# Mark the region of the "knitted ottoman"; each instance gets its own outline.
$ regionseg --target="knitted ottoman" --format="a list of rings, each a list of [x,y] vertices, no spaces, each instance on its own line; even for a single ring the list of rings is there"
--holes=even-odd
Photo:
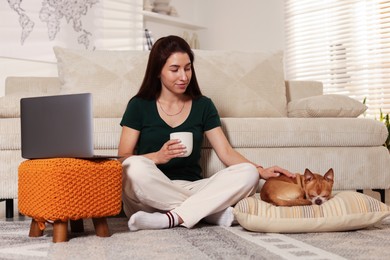
[[[38,159],[25,161],[20,164],[18,172],[18,206],[20,213],[32,218],[29,237],[33,237],[42,236],[46,221],[53,224],[53,242],[60,242],[67,241],[67,235],[68,219],[71,223],[71,231],[76,232],[83,231],[83,218],[92,218],[95,230],[97,236],[106,237],[110,235],[107,223],[106,217],[119,214],[121,209],[121,197],[122,167],[120,162],[116,160],[105,159],[95,160],[89,160],[70,158],[54,158],[52,159]]]

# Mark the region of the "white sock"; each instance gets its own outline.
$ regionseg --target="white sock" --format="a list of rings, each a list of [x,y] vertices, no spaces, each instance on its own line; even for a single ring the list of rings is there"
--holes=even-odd
[[[138,211],[129,218],[128,225],[130,231],[134,231],[144,229],[162,229],[176,227],[179,223],[179,218],[177,214],[173,212],[159,213],[158,212],[154,213],[149,213],[142,211]]]
[[[233,212],[233,207],[228,207],[226,209],[208,216],[204,218],[205,221],[210,224],[214,224],[216,225],[229,227],[230,226],[237,223],[235,220],[235,218]]]

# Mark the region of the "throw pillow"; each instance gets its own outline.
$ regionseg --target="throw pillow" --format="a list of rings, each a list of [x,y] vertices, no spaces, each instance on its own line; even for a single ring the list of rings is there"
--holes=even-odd
[[[125,51],[103,50],[90,51],[86,50],[75,50],[58,47],[54,47],[54,51],[57,59],[59,77],[61,84],[61,94],[67,94],[88,92],[93,94],[93,109],[95,117],[122,117],[129,99],[136,94],[142,82],[149,53],[140,51]]]
[[[297,100],[294,100],[288,103],[288,117],[356,117],[362,114],[368,107],[356,100],[344,95],[328,94],[330,95],[326,95],[314,96]]]
[[[232,51],[222,51],[194,50],[195,58],[194,64],[198,81],[203,94],[211,98],[216,106],[221,117],[287,117],[287,106],[286,91],[283,67],[283,53]]]
[[[364,228],[374,224],[380,221],[390,215],[390,207],[383,203],[371,197],[361,193],[350,191],[343,191],[335,194],[333,198],[321,205],[300,206],[286,207],[278,207],[265,202],[254,196],[246,198],[238,202],[234,209],[235,216],[239,224],[246,229],[251,231],[262,232],[296,233],[307,232],[325,232],[354,230]]]
[[[286,94],[283,67],[283,53],[246,52],[232,51],[205,51],[195,50],[195,65],[197,76],[202,92],[213,100],[219,111],[221,117],[282,117],[287,116],[286,101]],[[54,47],[54,51],[57,58],[59,77],[62,85],[61,94],[88,92],[93,94],[95,117],[121,117],[129,100],[138,90],[144,75],[149,52],[139,51],[124,51],[102,50],[91,51],[66,49],[59,47]]]

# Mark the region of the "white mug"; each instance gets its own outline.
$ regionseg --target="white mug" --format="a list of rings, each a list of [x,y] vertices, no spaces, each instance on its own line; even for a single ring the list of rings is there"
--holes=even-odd
[[[184,146],[185,144],[186,149],[186,153],[179,157],[185,157],[189,156],[192,152],[193,146],[193,136],[192,132],[175,132],[170,134],[170,139],[179,139]]]

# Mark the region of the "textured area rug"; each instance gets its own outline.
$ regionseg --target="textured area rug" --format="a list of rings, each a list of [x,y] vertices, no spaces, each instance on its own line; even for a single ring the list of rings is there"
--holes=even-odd
[[[30,222],[30,218],[21,218],[10,221],[0,220],[0,259],[203,259],[333,259],[389,259],[390,237],[390,218],[386,219],[379,224],[370,228],[357,231],[324,233],[288,234],[258,233],[249,232],[238,226],[226,228],[201,224],[192,229],[188,229],[180,227],[168,230],[143,231],[129,232],[127,228],[127,222],[125,218],[109,218],[108,222],[112,236],[108,238],[102,238],[95,236],[92,220],[84,220],[85,232],[80,234],[69,234],[69,242],[52,244],[52,226],[48,225],[42,237],[29,239],[28,235]]]

